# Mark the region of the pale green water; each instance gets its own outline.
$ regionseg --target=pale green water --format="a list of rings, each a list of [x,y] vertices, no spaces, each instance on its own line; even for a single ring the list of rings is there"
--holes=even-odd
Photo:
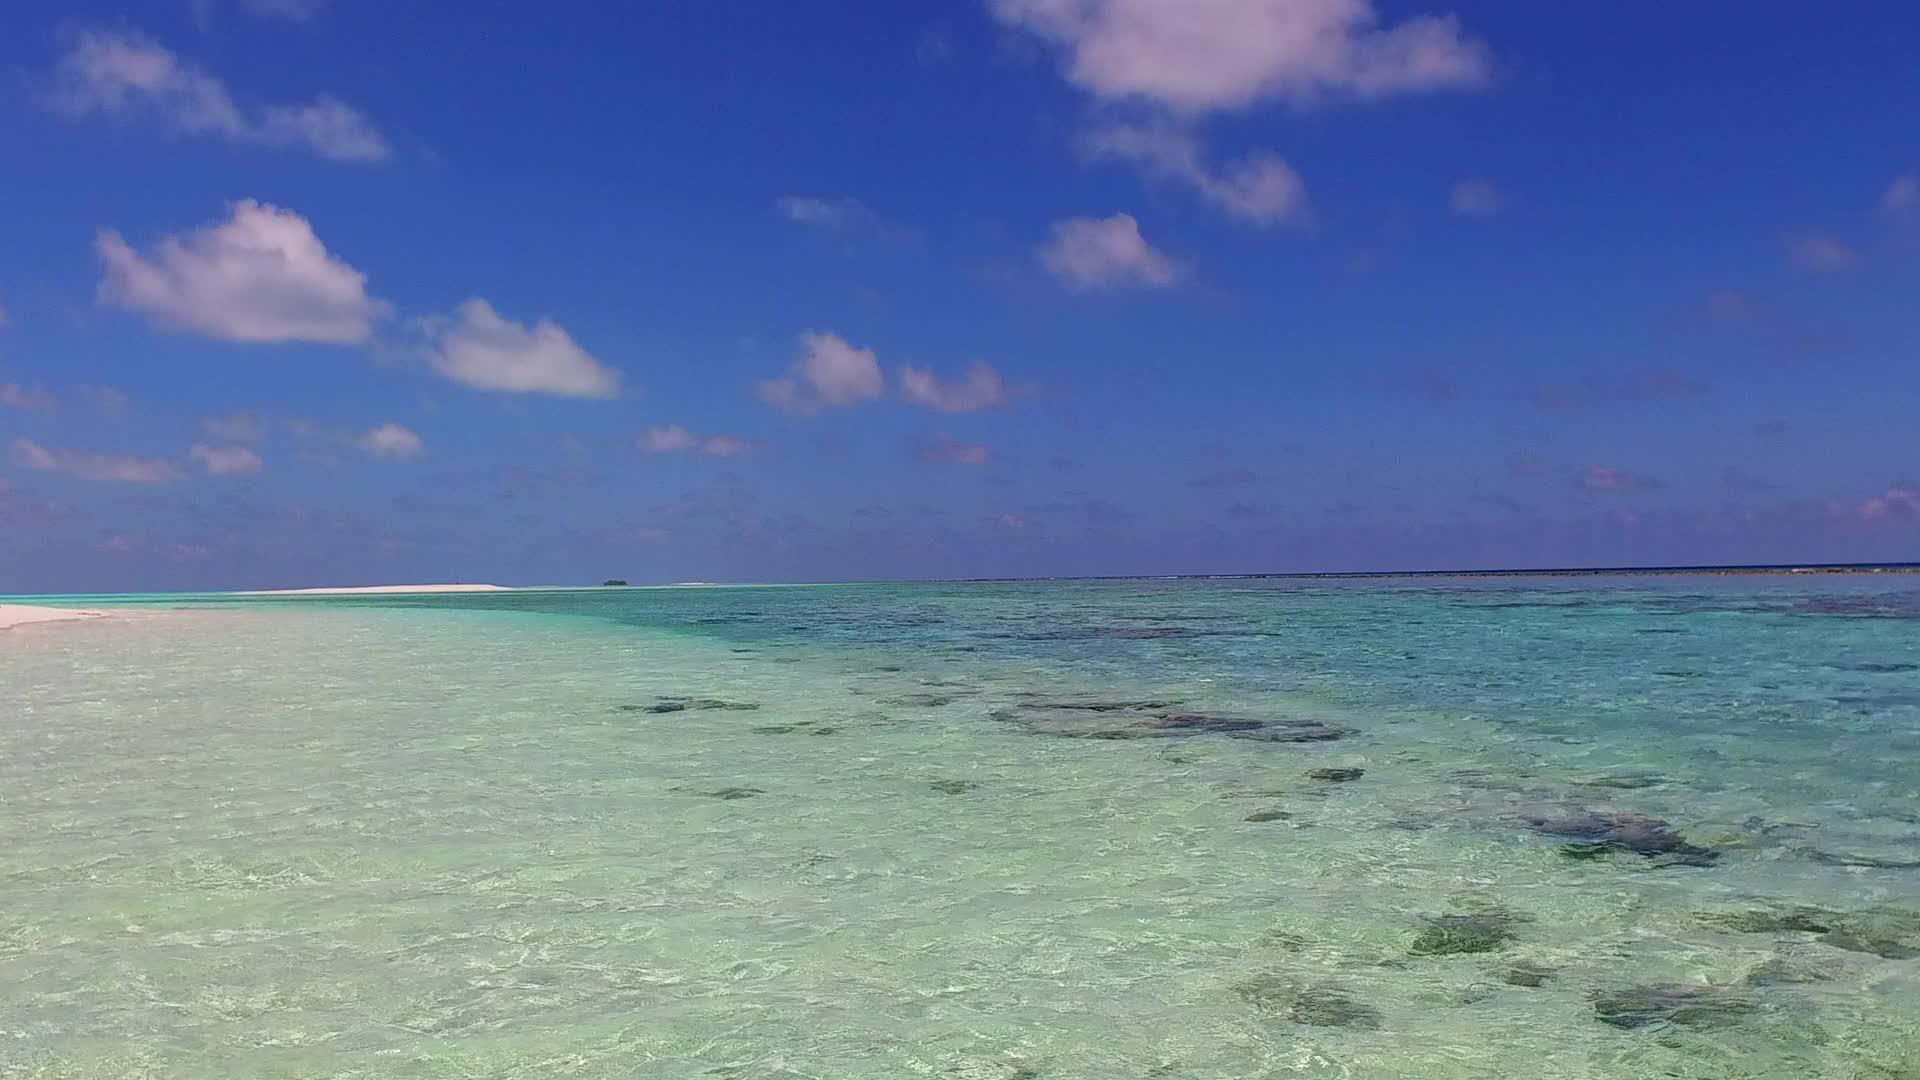
[[[220,603],[0,634],[0,1076],[365,1077],[1111,1078],[1828,1077],[1909,1080],[1920,1073],[1920,862],[1920,600],[1900,582],[1734,580],[1479,586],[1139,583],[631,591]],[[1157,720],[1176,711],[1319,723],[1338,740],[1269,743]],[[1528,824],[1588,812],[1645,814],[1672,823],[1583,849]],[[760,708],[634,712],[676,694]],[[1170,704],[1113,713],[1034,708],[1151,699]],[[1347,783],[1309,778],[1328,766],[1365,770]]]

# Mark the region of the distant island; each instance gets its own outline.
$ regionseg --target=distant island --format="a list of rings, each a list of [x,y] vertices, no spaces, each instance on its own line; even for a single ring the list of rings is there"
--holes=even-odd
[[[629,584],[626,580],[620,579],[608,579],[602,582],[602,587],[625,587]]]

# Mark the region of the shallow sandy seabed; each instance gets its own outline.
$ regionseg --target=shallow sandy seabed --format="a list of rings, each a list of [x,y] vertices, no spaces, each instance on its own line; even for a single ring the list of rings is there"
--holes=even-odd
[[[67,621],[105,617],[109,613],[99,610],[64,608],[8,604],[0,604],[0,630],[10,629],[16,626],[39,623]]]

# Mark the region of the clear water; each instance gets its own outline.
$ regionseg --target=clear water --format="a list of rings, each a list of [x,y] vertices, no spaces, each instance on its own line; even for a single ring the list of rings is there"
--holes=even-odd
[[[280,601],[148,598],[118,619],[24,627],[0,635],[0,1076],[952,1078],[956,1080],[1354,1078],[1920,1077],[1920,600],[1912,577],[1441,583],[1139,582],[546,592]],[[652,712],[670,697],[759,706]],[[1251,719],[1252,725],[1161,720],[1170,712]],[[1154,701],[1112,712],[1042,707]],[[1364,770],[1344,783],[1308,775],[1328,767]]]

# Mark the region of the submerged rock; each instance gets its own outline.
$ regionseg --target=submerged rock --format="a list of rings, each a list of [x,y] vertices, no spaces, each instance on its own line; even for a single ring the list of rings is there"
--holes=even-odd
[[[1655,1025],[1675,1024],[1688,1027],[1711,1028],[1724,1027],[1736,1023],[1757,1007],[1751,1000],[1716,988],[1681,984],[1649,984],[1602,992],[1594,998],[1595,1017],[1602,1023],[1629,1030]]]
[[[1820,943],[1832,948],[1890,959],[1920,959],[1920,910],[1889,904],[1854,912],[1842,912],[1807,906],[1766,908],[1738,912],[1701,914],[1700,919],[1709,925],[1741,933],[1771,933],[1800,932],[1818,934]]]
[[[1288,811],[1275,809],[1257,811],[1246,816],[1243,820],[1250,822],[1267,822],[1291,819],[1294,815]]]
[[[929,785],[932,789],[943,794],[952,795],[958,795],[976,789],[979,785],[972,781],[957,779],[933,780]]]
[[[1509,965],[1498,972],[1500,981],[1509,985],[1528,988],[1538,988],[1551,978],[1553,973],[1547,969],[1523,962]]]
[[[1328,782],[1347,782],[1359,779],[1364,775],[1364,769],[1349,767],[1329,767],[1311,769],[1307,774],[1310,779]]]
[[[1242,716],[1191,712],[1159,712],[1136,710],[1117,703],[1080,703],[1058,708],[1051,704],[995,709],[988,715],[995,720],[1015,723],[1035,733],[1065,738],[1117,741],[1182,738],[1209,735],[1282,743],[1320,742],[1342,738],[1347,733],[1312,720],[1276,720]]]
[[[1757,909],[1735,912],[1701,914],[1701,921],[1708,925],[1743,933],[1807,932],[1821,934],[1828,933],[1839,925],[1843,917],[1840,913],[1814,907]]]
[[[1275,975],[1265,974],[1235,985],[1234,989],[1241,997],[1266,1014],[1298,1024],[1313,1026],[1372,1029],[1380,1026],[1380,1013],[1372,1007],[1356,1000],[1345,991],[1329,987],[1298,984]]]
[[[666,714],[687,711],[757,711],[761,706],[755,703],[732,702],[719,699],[674,696],[659,698],[655,703],[648,705],[620,705],[617,710],[625,712],[640,712],[652,714]]]
[[[702,796],[730,801],[752,798],[767,793],[762,789],[743,786],[731,786],[716,789],[700,791],[696,793]]]
[[[909,693],[886,699],[882,699],[884,704],[911,707],[938,707],[950,704],[958,699],[953,695],[933,693]]]
[[[1033,700],[1023,703],[1029,708],[1107,713],[1112,712],[1140,712],[1172,709],[1178,702],[1151,700],[1044,701]]]
[[[1559,817],[1528,817],[1527,822],[1534,831],[1579,842],[1563,846],[1562,853],[1574,858],[1592,858],[1612,849],[1660,860],[1662,865],[1709,867],[1718,859],[1718,852],[1690,843],[1662,820],[1631,812],[1599,813],[1582,811]]]
[[[1500,950],[1512,939],[1515,916],[1500,912],[1448,914],[1426,919],[1426,927],[1416,936],[1409,950],[1413,955],[1432,956],[1483,953]]]

